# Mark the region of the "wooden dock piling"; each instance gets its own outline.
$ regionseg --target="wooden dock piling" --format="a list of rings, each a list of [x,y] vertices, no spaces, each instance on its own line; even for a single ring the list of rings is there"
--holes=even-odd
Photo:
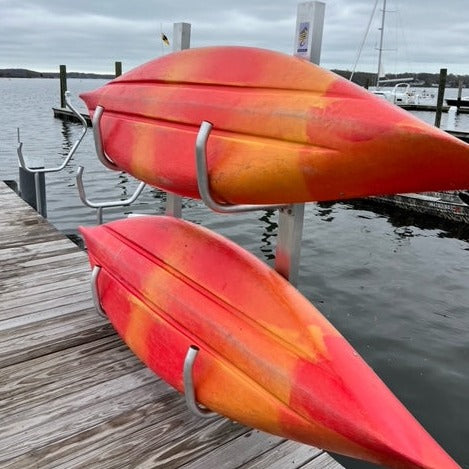
[[[118,77],[122,75],[122,62],[120,61],[115,61],[115,77]]]
[[[440,71],[439,86],[438,91],[437,104],[435,118],[435,126],[440,128],[441,122],[441,118],[444,99],[444,94],[446,85],[447,69],[443,67]]]
[[[66,65],[60,65],[59,69],[60,81],[60,104],[61,108],[65,108],[66,107],[65,94],[67,90],[67,78]]]
[[[459,102],[462,98],[462,97],[463,79],[459,79],[458,84],[458,92],[457,99]]]

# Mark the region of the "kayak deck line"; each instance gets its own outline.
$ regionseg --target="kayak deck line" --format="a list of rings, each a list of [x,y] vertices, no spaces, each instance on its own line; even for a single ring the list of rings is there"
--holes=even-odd
[[[99,467],[105,457],[107,467],[120,468],[138,460],[156,463],[163,457],[168,466],[192,469],[203,467],[250,467],[279,469],[283,467],[318,469],[338,469],[342,467],[324,451],[247,428],[223,418],[208,420],[196,418],[186,406],[184,398],[146,369],[121,341],[107,322],[95,313],[89,282],[88,256],[19,198],[10,188],[0,181],[1,260],[9,263],[2,271],[2,284],[0,326],[0,393],[3,397],[2,424],[0,431],[0,465],[6,464],[10,467],[50,467],[77,464]]]
[[[54,115],[54,117],[65,121],[76,122],[80,122],[76,118],[72,112],[67,109],[63,108],[58,108],[54,107],[52,108]],[[405,110],[411,111],[415,111],[436,112],[436,106],[430,105],[397,105]],[[469,141],[469,132],[461,131],[451,131],[453,130],[447,132],[452,134],[464,141]],[[89,126],[91,127],[91,119],[88,113],[80,113],[86,120]],[[462,114],[469,113],[469,108],[461,108],[458,112]],[[442,111],[444,112],[448,112],[449,108],[448,106],[443,106]]]

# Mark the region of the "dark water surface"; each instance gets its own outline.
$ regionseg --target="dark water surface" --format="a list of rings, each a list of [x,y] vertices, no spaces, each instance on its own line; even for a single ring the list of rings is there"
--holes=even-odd
[[[469,467],[469,226],[442,222],[429,217],[415,216],[393,209],[385,209],[363,203],[336,203],[332,204],[309,204],[306,208],[299,290],[335,325],[423,425],[464,468]],[[79,126],[54,119],[50,108],[58,103],[58,80],[0,79],[0,179],[17,179],[16,144],[16,128],[20,126],[25,155],[44,158],[47,166],[60,164],[79,133]],[[138,183],[125,175],[108,171],[96,160],[91,133],[86,136],[71,165],[63,173],[47,175],[49,220],[66,233],[75,233],[78,224],[95,224],[94,212],[82,205],[78,197],[74,179],[78,163],[85,166],[85,184],[90,200],[105,200],[129,197]],[[238,215],[217,215],[210,212],[197,201],[185,200],[184,218],[204,225],[232,239],[265,261],[271,263],[277,235],[277,213],[267,211]],[[162,213],[165,195],[147,188],[138,204],[133,207],[105,212],[105,220],[119,218],[128,212]],[[103,85],[101,80],[69,80],[69,88],[75,96],[74,101],[78,105],[77,93]],[[462,130],[469,130],[469,116],[460,115],[456,124]],[[369,465],[340,459],[347,468],[365,468]],[[425,114],[422,119],[432,122],[432,115]]]

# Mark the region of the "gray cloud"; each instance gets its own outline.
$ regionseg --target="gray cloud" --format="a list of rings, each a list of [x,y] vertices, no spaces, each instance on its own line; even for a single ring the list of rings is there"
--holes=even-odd
[[[114,60],[122,60],[125,71],[166,52],[160,40],[161,28],[171,39],[172,23],[183,21],[192,23],[192,47],[225,44],[236,44],[268,48],[292,54],[297,2],[290,0],[239,0],[235,2],[223,0],[205,0],[196,4],[190,1],[138,0],[132,2],[118,0],[98,1],[82,0],[75,2],[60,0],[0,0],[0,28],[2,35],[0,46],[0,68],[19,67],[45,71],[56,70],[59,64],[66,63],[69,70],[103,72],[112,70]],[[385,68],[386,72],[421,71],[437,72],[441,67],[447,67],[451,73],[468,73],[469,19],[466,14],[467,0],[446,0],[409,1],[388,0],[388,10],[398,10],[387,14],[386,45],[395,51],[385,51]],[[328,68],[351,69],[375,0],[326,0],[326,15],[321,63]],[[375,71],[377,62],[378,18],[375,17],[357,69]]]

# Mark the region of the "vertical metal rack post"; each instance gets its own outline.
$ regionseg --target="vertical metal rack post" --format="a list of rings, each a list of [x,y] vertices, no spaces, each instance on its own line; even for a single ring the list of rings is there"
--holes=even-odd
[[[173,28],[173,43],[172,50],[174,52],[190,48],[191,23],[174,23]],[[166,197],[166,209],[165,213],[174,217],[181,218],[182,214],[182,197],[178,195],[168,192]]]
[[[305,204],[295,204],[279,210],[279,226],[278,239],[275,258],[275,269],[293,284],[297,284],[298,279]],[[298,4],[295,40],[294,55],[310,61],[316,64],[320,62],[325,9],[325,3],[318,1],[310,1]]]

